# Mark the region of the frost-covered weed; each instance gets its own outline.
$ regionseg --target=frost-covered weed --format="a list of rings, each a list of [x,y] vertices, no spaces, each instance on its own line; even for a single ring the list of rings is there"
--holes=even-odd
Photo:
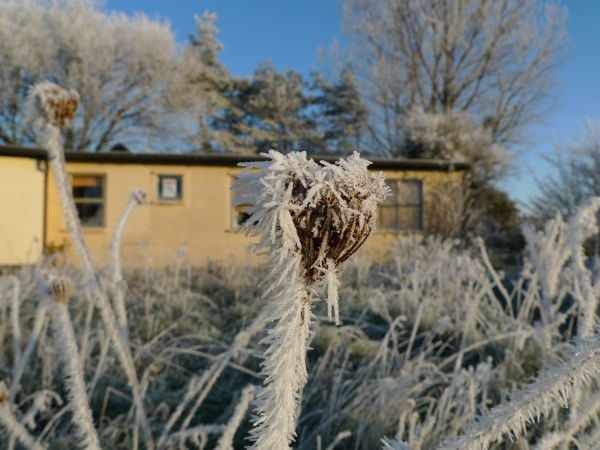
[[[359,258],[348,262],[339,282],[341,327],[329,323],[325,308],[315,308],[312,348],[307,355],[310,367],[297,424],[297,450],[328,449],[342,431],[350,430],[351,435],[337,443],[335,449],[382,448],[382,437],[395,438],[413,449],[444,448],[444,440],[463,435],[477,416],[486,416],[508,393],[531,382],[543,366],[569,359],[574,352],[570,339],[579,333],[579,311],[587,302],[573,281],[583,279],[569,259],[562,264],[555,296],[547,299],[552,319],[544,324],[541,318],[542,292],[538,268],[539,246],[530,246],[520,274],[510,279],[492,269],[478,245],[465,249],[463,244],[431,238],[406,238],[398,241],[389,261],[371,264]],[[191,377],[200,377],[229,353],[238,334],[252,322],[266,304],[257,281],[265,278],[264,270],[238,264],[213,264],[201,270],[192,268],[180,254],[170,267],[125,273],[128,289],[125,297],[132,351],[143,380],[148,416],[157,438],[185,396]],[[69,308],[87,380],[97,379],[88,389],[90,405],[103,447],[127,450],[134,448],[134,435],[130,429],[131,399],[126,396],[126,379],[110,349],[102,356],[107,337],[100,320],[89,320],[84,278],[75,268],[59,268],[74,281],[74,293]],[[30,414],[37,394],[53,399],[61,397],[60,367],[49,334],[47,314],[22,374],[11,412],[41,444],[75,443],[65,406],[52,399],[34,415]],[[166,439],[174,447],[200,448],[194,441],[213,449],[234,412],[234,406],[244,385],[260,383],[260,332],[229,361],[185,429],[181,427],[196,399],[187,406]],[[559,403],[549,400],[550,414],[520,438],[519,445],[551,449],[549,442],[595,442],[597,412],[600,402],[595,387],[582,384],[578,410],[571,420],[571,409],[553,410]],[[13,273],[21,285],[19,307],[21,346],[27,348],[40,310],[36,287],[37,273],[58,270],[43,264]],[[12,390],[12,325],[0,332],[0,376]],[[10,322],[11,288],[0,292],[0,325]],[[243,448],[250,425],[246,417],[235,434],[234,448]],[[597,294],[599,275],[595,266],[583,260]],[[492,449],[509,441],[508,435],[502,435]],[[0,448],[10,438],[0,433]],[[565,378],[574,394],[577,386]]]
[[[312,303],[320,284],[326,285],[328,318],[340,325],[338,299],[338,267],[358,250],[374,229],[378,202],[382,201],[389,192],[382,175],[369,173],[366,167],[371,163],[360,158],[358,153],[332,164],[307,159],[305,152],[293,152],[286,155],[270,150],[267,161],[241,164],[245,167],[236,185],[239,203],[252,205],[246,210],[250,215],[243,228],[260,238],[257,247],[270,257],[268,274],[265,283],[271,299],[267,316],[273,323],[264,342],[267,348],[262,368],[265,384],[257,395],[256,415],[251,437],[255,444],[250,448],[261,450],[282,450],[290,447],[296,436],[296,427],[303,388],[307,381],[306,355],[311,334]]]

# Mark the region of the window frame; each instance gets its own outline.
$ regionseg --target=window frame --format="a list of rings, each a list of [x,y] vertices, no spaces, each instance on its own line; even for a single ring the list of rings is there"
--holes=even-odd
[[[237,223],[238,212],[237,208],[249,207],[252,204],[235,204],[235,197],[233,193],[233,187],[236,181],[240,174],[239,173],[235,174],[230,174],[229,193],[229,230],[234,232],[238,232],[242,225]]]
[[[417,203],[406,202],[402,202],[400,198],[396,198],[394,203],[380,203],[378,206],[378,223],[380,219],[380,208],[395,208],[399,215],[399,211],[404,208],[405,209],[418,208],[418,219],[419,223],[417,228],[401,228],[398,222],[398,227],[392,228],[384,228],[378,225],[376,227],[376,231],[385,232],[401,233],[420,232],[424,231],[424,211],[425,207],[424,202],[424,183],[422,178],[389,178],[385,180],[388,183],[393,182],[398,184],[405,183],[417,183],[419,187],[419,199]]]
[[[78,204],[86,203],[89,204],[98,204],[102,205],[101,224],[94,224],[92,225],[84,223],[78,213],[78,219],[82,227],[88,229],[101,229],[106,228],[107,200],[106,188],[107,186],[107,173],[81,172],[69,172],[68,174],[70,183],[71,193],[76,209]],[[92,198],[76,197],[74,191],[74,177],[93,177],[101,179],[102,195],[100,198]]]
[[[170,204],[183,203],[184,199],[184,174],[164,173],[165,174],[156,174],[157,185],[156,196],[157,202]],[[161,185],[163,178],[174,178],[178,179],[179,195],[177,198],[167,198],[162,196]]]

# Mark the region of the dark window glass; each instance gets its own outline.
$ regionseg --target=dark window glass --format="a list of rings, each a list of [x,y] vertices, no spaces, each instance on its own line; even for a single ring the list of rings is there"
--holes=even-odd
[[[250,205],[242,204],[244,205],[238,205],[234,206],[233,223],[234,228],[243,225],[250,217],[250,213],[246,212],[246,208]]]
[[[104,214],[105,209],[104,194],[104,175],[71,174],[72,193],[81,224],[85,227],[100,227],[104,226]]]
[[[182,199],[182,175],[158,175],[158,198],[161,200],[174,201]]]
[[[79,217],[81,221],[82,225],[89,226],[103,226],[104,208],[102,204],[86,203],[76,203],[76,207]]]
[[[390,188],[392,193],[386,200],[379,205],[378,212],[377,228],[384,230],[413,231],[423,230],[423,205],[422,180],[387,180],[386,183]]]

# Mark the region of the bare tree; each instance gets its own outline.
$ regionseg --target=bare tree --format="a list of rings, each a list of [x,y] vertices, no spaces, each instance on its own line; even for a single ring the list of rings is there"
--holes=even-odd
[[[370,111],[370,145],[372,149],[387,155],[402,155],[404,151],[405,119],[410,110],[419,109],[431,114],[441,114],[456,111],[468,113],[476,126],[485,127],[490,133],[494,143],[511,144],[521,138],[524,127],[539,117],[544,98],[552,86],[552,70],[557,63],[564,36],[565,12],[556,5],[539,0],[344,0],[344,25],[350,38],[353,66],[359,78],[366,103]]]
[[[546,159],[553,168],[553,172],[542,178],[536,179],[539,193],[531,202],[529,208],[533,215],[541,219],[552,219],[558,212],[564,217],[571,217],[581,205],[588,201],[591,197],[600,196],[600,119],[587,121],[584,131],[577,141],[572,144],[557,148],[554,156]]]
[[[168,25],[150,20],[141,14],[131,18],[123,14],[102,12],[92,0],[0,0],[0,108],[0,142],[25,144],[33,141],[34,137],[24,124],[22,115],[25,95],[28,87],[38,81],[49,79],[85,94],[72,129],[65,133],[65,147],[75,149],[100,151],[117,142],[135,144],[142,137],[160,130],[164,118],[162,105],[174,72],[176,54],[174,37]]]

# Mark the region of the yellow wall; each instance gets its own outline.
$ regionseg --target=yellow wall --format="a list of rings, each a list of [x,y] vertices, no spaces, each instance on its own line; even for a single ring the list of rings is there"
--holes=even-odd
[[[195,265],[203,265],[208,260],[226,260],[230,258],[240,261],[247,257],[254,258],[249,247],[251,240],[231,229],[232,215],[230,186],[233,177],[239,173],[239,168],[227,167],[114,164],[85,162],[81,163],[68,163],[68,172],[74,174],[96,174],[105,176],[105,226],[100,228],[84,228],[85,239],[97,264],[104,266],[113,229],[126,203],[130,191],[135,188],[143,188],[148,194],[149,203],[134,210],[125,230],[122,251],[124,265],[134,266],[170,264],[180,246],[186,246],[189,260]],[[63,223],[53,177],[49,175],[47,227],[47,242],[49,248],[68,248],[66,231]],[[401,171],[403,172],[385,172],[391,178],[423,179],[424,213],[426,221],[429,192],[438,181],[462,177],[462,172]],[[158,177],[160,175],[183,175],[183,198],[181,202],[161,202],[157,197]],[[362,253],[377,258],[382,257],[398,234],[390,232],[375,232]]]
[[[461,184],[465,175],[465,171],[455,171],[449,172],[421,170],[413,170],[411,171],[383,171],[387,179],[399,179],[422,180],[423,208],[423,225],[425,230],[428,225],[429,213],[434,206],[435,197],[434,192],[447,182]],[[400,235],[413,233],[415,232],[407,232],[375,230],[363,247],[358,253],[362,257],[381,260],[387,256],[391,248]]]
[[[2,184],[0,191],[0,265],[9,265],[28,264],[37,262],[42,253],[43,243],[44,187],[45,172],[42,167],[38,169],[38,161],[28,158],[0,156],[0,180]]]
[[[68,172],[74,174],[97,174],[105,176],[105,226],[101,228],[84,228],[84,236],[96,263],[102,266],[106,261],[112,232],[125,205],[129,194],[135,188],[143,188],[148,194],[148,204],[137,207],[133,212],[125,229],[122,251],[124,264],[135,266],[145,265],[147,261],[152,265],[163,265],[172,262],[180,246],[186,246],[189,259],[196,264],[203,264],[209,259],[245,258],[248,254],[247,247],[249,240],[243,235],[231,231],[230,186],[232,177],[240,171],[236,168],[218,167],[101,164],[97,163],[68,163]],[[61,248],[68,247],[67,233],[63,222],[57,194],[52,177],[50,175],[47,239],[49,247]],[[183,175],[183,199],[179,202],[165,202],[157,198],[158,175]]]

